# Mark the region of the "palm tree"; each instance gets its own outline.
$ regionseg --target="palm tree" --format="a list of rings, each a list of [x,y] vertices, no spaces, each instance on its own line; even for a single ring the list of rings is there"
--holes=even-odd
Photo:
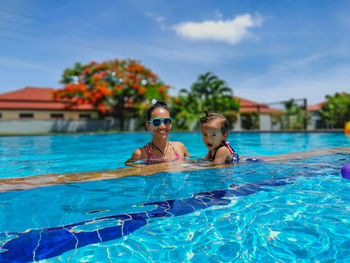
[[[234,99],[232,89],[227,86],[226,82],[220,79],[211,72],[207,72],[207,73],[199,75],[196,82],[194,82],[189,90],[185,89],[180,90],[179,95],[180,104],[176,106],[177,110],[177,117],[182,117],[182,128],[185,129],[189,128],[189,124],[199,118],[205,110],[209,110],[211,112],[216,112],[221,113],[229,119],[230,123],[234,123],[237,118],[237,112],[239,109],[239,102]]]
[[[213,84],[214,83],[219,80],[217,76],[210,72],[206,72],[208,73],[202,74],[198,77],[196,82],[192,84],[191,89],[192,93],[197,95],[199,99],[201,99],[205,101],[207,101],[211,94],[211,87]]]
[[[239,107],[238,102],[233,99],[233,92],[231,88],[227,85],[225,81],[218,78],[217,76],[210,72],[200,75],[195,83],[191,86],[191,90],[193,94],[195,94],[198,99],[202,101],[202,106],[200,110],[202,112],[207,109],[213,112],[219,112],[223,113],[227,111],[238,111]]]

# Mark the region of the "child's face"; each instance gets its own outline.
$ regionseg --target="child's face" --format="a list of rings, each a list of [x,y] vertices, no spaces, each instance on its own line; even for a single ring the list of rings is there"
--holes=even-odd
[[[220,146],[220,145],[227,137],[227,132],[226,134],[222,134],[220,123],[219,121],[214,120],[207,123],[203,123],[202,126],[202,138],[204,143],[210,151],[211,150],[212,150]]]

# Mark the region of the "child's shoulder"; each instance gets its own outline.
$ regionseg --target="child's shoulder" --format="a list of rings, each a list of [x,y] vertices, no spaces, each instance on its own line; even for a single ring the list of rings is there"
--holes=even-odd
[[[220,153],[218,152],[223,153],[227,153],[231,154],[231,151],[227,148],[229,147],[223,146],[222,146],[217,149],[217,153]]]
[[[233,154],[231,152],[228,148],[229,147],[221,147],[217,150],[216,155],[219,156],[217,155],[222,156],[227,156],[231,158],[232,158]]]

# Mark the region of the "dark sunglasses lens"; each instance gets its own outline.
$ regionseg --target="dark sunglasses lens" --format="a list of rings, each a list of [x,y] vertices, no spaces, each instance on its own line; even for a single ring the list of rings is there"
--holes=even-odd
[[[160,126],[161,122],[161,120],[159,119],[154,119],[152,122],[153,126],[157,127]]]
[[[167,119],[163,119],[165,120],[163,121],[165,126],[169,126],[172,122],[173,121],[169,118],[165,118]]]

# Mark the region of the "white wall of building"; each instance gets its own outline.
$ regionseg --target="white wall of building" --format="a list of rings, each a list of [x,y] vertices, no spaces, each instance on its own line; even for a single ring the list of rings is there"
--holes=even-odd
[[[91,132],[107,130],[119,130],[119,121],[114,119],[106,120],[31,120],[25,120],[27,119],[19,120],[5,120],[1,119],[0,122],[0,133],[5,133],[26,134],[30,133],[53,132]],[[137,127],[138,119],[127,119],[124,124],[124,131],[136,131]]]

